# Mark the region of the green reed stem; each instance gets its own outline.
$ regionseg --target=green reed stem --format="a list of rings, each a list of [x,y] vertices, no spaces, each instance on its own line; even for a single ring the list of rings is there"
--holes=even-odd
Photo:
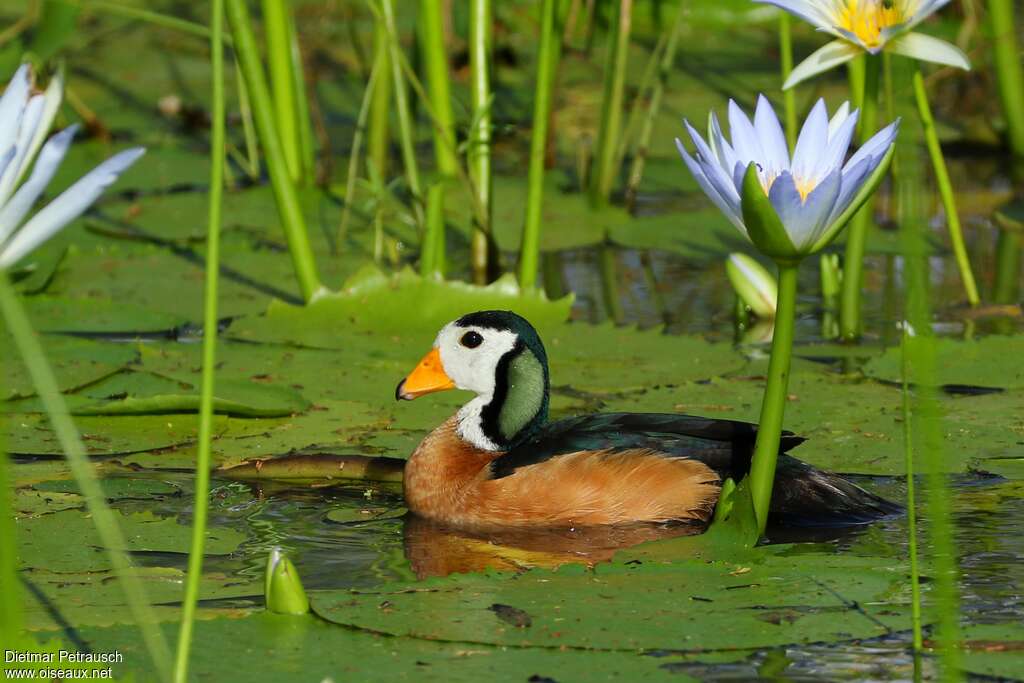
[[[306,183],[310,183],[316,176],[316,154],[312,120],[309,104],[310,95],[307,91],[303,58],[293,13],[288,13],[288,21],[289,42],[291,54],[293,88],[295,95],[295,115],[299,138],[301,176]]]
[[[345,241],[347,234],[347,229],[351,214],[351,208],[354,202],[362,141],[367,124],[367,120],[372,104],[376,101],[375,94],[377,88],[381,87],[386,78],[381,76],[387,62],[375,61],[372,66],[358,115],[350,153],[344,200],[344,205],[338,229],[336,242],[339,246]]]
[[[198,442],[191,541],[187,576],[177,648],[175,683],[185,683],[188,679],[188,665],[203,566],[209,499],[217,334],[218,330],[218,286],[221,217],[225,160],[225,113],[223,44],[221,37],[223,30],[224,0],[213,0],[211,22],[211,56],[212,88],[210,186],[208,201],[208,225],[206,246],[204,320]]]
[[[988,0],[988,11],[991,24],[992,35],[993,61],[1011,149],[1015,156],[1024,157],[1024,68],[1022,68],[1020,50],[1017,42],[1014,4],[1012,0]]]
[[[412,207],[421,236],[424,230],[424,199],[420,182],[418,164],[415,152],[415,137],[414,124],[408,100],[406,86],[402,73],[399,55],[401,48],[395,22],[393,0],[379,0],[389,40],[389,54],[395,101],[395,107],[399,125],[399,138],[408,187],[412,197]]]
[[[914,90],[918,111],[924,130],[925,138],[947,220],[951,242],[968,301],[971,306],[978,306],[980,299],[963,236],[955,196],[937,134],[920,67],[918,66],[913,76]]]
[[[858,339],[862,331],[861,306],[863,279],[863,262],[868,228],[872,218],[874,201],[869,199],[855,215],[849,226],[843,266],[844,276],[840,301],[840,335],[843,340],[852,341]],[[879,87],[880,57],[873,55],[865,55],[864,82],[858,126],[859,140],[862,145],[876,130]],[[851,80],[855,71],[851,68]]]
[[[750,472],[750,490],[760,535],[766,527],[774,480],[787,394],[794,333],[798,265],[779,263],[777,311],[766,385]]]
[[[0,594],[3,598],[0,602],[0,644],[6,644],[16,639],[23,629],[21,590],[18,573],[17,536],[13,503],[14,480],[10,473],[10,464],[4,443],[7,427],[7,414],[0,411]],[[0,338],[0,343],[3,347],[0,360],[10,357],[6,345],[5,335]],[[0,367],[0,378],[5,378],[4,369]]]
[[[595,168],[590,175],[590,199],[592,205],[599,206],[607,204],[618,172],[615,163],[617,143],[621,127],[623,100],[631,26],[632,0],[620,0],[618,10],[615,14],[610,38],[611,42],[605,64],[601,114],[594,157]]]
[[[428,96],[429,108],[434,119],[433,131],[435,162],[443,181],[428,189],[426,234],[421,255],[421,273],[443,275],[445,271],[445,239],[444,208],[448,180],[456,178],[459,174],[460,168],[454,140],[454,118],[451,102],[449,66],[443,28],[443,9],[441,0],[421,0],[419,15],[421,26],[422,51],[428,83]]]
[[[848,83],[850,94],[851,105],[858,110],[861,108],[865,90],[865,64],[867,59],[866,55],[862,54],[847,63],[847,69]]]
[[[609,244],[605,244],[600,248],[599,261],[599,267],[602,295],[605,306],[607,317],[616,324],[622,324],[624,320],[624,311],[620,297],[618,282],[618,270],[615,249]]]
[[[1017,303],[1020,299],[1020,284],[1022,239],[1021,234],[1004,229],[1000,229],[996,245],[996,264],[993,288],[993,302],[1003,304]]]
[[[642,113],[646,108],[645,103],[646,94],[651,90],[656,78],[668,37],[666,32],[660,35],[652,50],[644,69],[639,84],[636,89],[637,94],[634,98],[620,136],[616,152],[615,165],[621,168],[628,152],[636,127],[641,123]]]
[[[173,16],[129,6],[120,2],[109,2],[105,0],[90,0],[82,3],[84,8],[99,10],[111,14],[141,21],[196,36],[208,40],[210,36],[210,29],[206,26],[178,18]],[[230,37],[225,35],[224,39],[231,45]]]
[[[289,25],[291,20],[290,13],[291,3],[280,0],[263,0],[262,4],[267,55],[269,66],[270,84],[277,130],[292,183],[297,183],[301,180],[299,128],[295,105],[297,98],[295,86]]]
[[[916,388],[913,405],[915,452],[922,455],[926,480],[926,505],[930,545],[932,549],[932,570],[931,611],[937,624],[935,636],[940,668],[937,680],[953,681],[962,679],[960,645],[957,557],[953,533],[952,508],[945,465],[945,446],[936,370],[936,345],[931,325],[932,317],[929,295],[929,267],[925,244],[928,227],[921,196],[922,180],[916,151],[920,143],[920,132],[908,125],[900,144],[908,157],[900,163],[901,175],[896,177],[906,289],[906,319],[910,326],[905,340],[910,383]]]
[[[921,609],[920,576],[918,561],[917,528],[913,431],[913,418],[911,408],[910,378],[911,373],[908,346],[909,332],[905,324],[901,341],[902,373],[902,408],[904,439],[905,471],[907,486],[906,501],[908,532],[908,543],[911,578],[913,648],[915,652],[920,652],[923,646]]]
[[[454,118],[451,101],[449,66],[443,30],[443,0],[421,0],[419,16],[422,25],[421,32],[423,43],[423,56],[427,79],[429,99],[435,119],[434,132],[434,149],[437,168],[442,176],[453,177],[457,175],[459,163],[454,142]]]
[[[274,122],[274,111],[255,40],[247,6],[245,0],[226,0],[226,16],[234,37],[236,53],[251,97],[255,124],[266,158],[271,181],[280,217],[285,233],[302,296],[307,303],[320,293],[322,288],[316,264],[296,190],[289,176],[288,166]]]
[[[627,206],[632,207],[640,184],[642,180],[647,156],[656,118],[659,112],[667,82],[674,65],[678,38],[687,16],[689,7],[686,2],[680,2],[674,21],[668,32],[651,96],[650,102],[640,132],[628,179],[625,193]]]
[[[367,158],[383,178],[387,178],[389,169],[389,120],[391,104],[391,80],[388,76],[390,72],[390,43],[386,26],[382,16],[378,11],[374,25],[374,53],[373,68],[382,74],[377,79],[373,88],[368,131],[368,143]],[[375,5],[370,4],[372,8],[377,9]]]
[[[259,149],[248,92],[237,60],[234,61],[241,119],[246,150],[247,173],[252,180],[258,180],[260,173]]]
[[[780,56],[781,76],[783,84],[788,78],[793,68],[793,59],[791,17],[787,12],[781,12],[779,22]],[[794,87],[783,91],[784,113],[784,124],[787,143],[791,149],[795,146],[797,135],[797,118]]]
[[[492,162],[491,155],[492,115],[491,111],[493,99],[490,84],[490,76],[492,17],[491,0],[471,0],[469,38],[471,93],[474,124],[470,130],[468,154],[470,175],[477,195],[477,199],[483,210],[473,225],[470,258],[473,281],[477,284],[486,284],[489,275],[491,250],[491,222]]]
[[[151,608],[140,580],[133,572],[134,568],[126,550],[128,546],[115,517],[107,504],[105,496],[71,417],[52,370],[31,327],[28,317],[6,275],[0,272],[0,310],[27,369],[78,487],[86,501],[87,507],[116,576],[120,581],[128,606],[139,629],[159,677],[166,681],[171,679],[171,659],[166,641],[157,626],[156,617]]]
[[[445,181],[434,182],[428,189],[426,213],[426,227],[420,259],[420,272],[423,277],[437,275],[443,277],[445,266],[445,240],[444,207]]]
[[[518,274],[520,287],[525,290],[534,288],[536,284],[540,246],[541,213],[543,204],[545,162],[554,75],[557,69],[556,56],[559,39],[556,29],[557,0],[543,0],[541,7],[541,33],[539,50],[537,56],[537,72],[528,176],[528,189]]]

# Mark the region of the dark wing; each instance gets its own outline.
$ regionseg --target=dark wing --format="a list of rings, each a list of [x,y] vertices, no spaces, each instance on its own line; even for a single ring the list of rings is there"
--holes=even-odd
[[[561,455],[587,450],[651,449],[666,456],[700,460],[723,478],[730,477],[738,480],[748,472],[757,427],[746,422],[673,414],[647,413],[607,413],[573,417],[548,424],[532,439],[508,452],[493,463],[494,478],[511,475],[518,468],[543,462]],[[786,431],[779,452],[785,452],[804,440]]]
[[[749,423],[676,414],[609,413],[582,416],[561,420],[545,426],[536,437],[495,460],[492,465],[494,479],[511,475],[518,469],[582,450],[602,450],[649,449],[665,456],[699,460],[716,472],[722,479],[731,478],[737,482],[749,472],[757,426]],[[770,511],[772,522],[790,526],[836,527],[862,524],[902,512],[902,507],[864,490],[843,477],[813,467],[784,453],[805,440],[789,432],[783,432]]]

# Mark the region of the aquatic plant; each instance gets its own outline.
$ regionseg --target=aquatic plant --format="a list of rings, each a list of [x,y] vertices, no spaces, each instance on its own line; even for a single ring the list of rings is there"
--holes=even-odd
[[[891,160],[898,121],[877,132],[844,163],[859,115],[844,102],[830,119],[823,100],[818,101],[803,124],[792,158],[788,153],[781,124],[766,97],[759,96],[753,121],[731,100],[728,106],[731,139],[726,138],[713,111],[710,115],[707,143],[687,121],[688,133],[697,150],[694,158],[677,138],[680,155],[704,192],[732,223],[764,254],[774,260],[780,269],[776,321],[766,387],[750,476],[750,490],[759,531],[765,528],[781,433],[794,329],[797,269],[802,259],[826,247],[876,189]]]
[[[220,268],[220,240],[225,161],[225,109],[223,48],[224,0],[214,0],[211,7],[211,31],[210,42],[212,85],[212,101],[210,147],[210,187],[208,199],[208,219],[206,249],[203,332],[198,445],[196,460],[192,532],[174,674],[176,682],[183,683],[188,680],[188,666],[203,567],[208,512],[213,431],[213,409],[216,372],[216,352],[218,328],[218,291]]]
[[[493,183],[491,152],[492,145],[491,112],[493,97],[491,90],[492,14],[491,0],[472,0],[470,7],[469,47],[472,113],[473,119],[469,134],[468,158],[469,174],[472,180],[475,197],[481,208],[473,223],[471,235],[471,251],[470,258],[473,281],[477,284],[486,284],[490,273],[498,265],[492,261],[492,234],[491,218],[493,214],[491,198]]]
[[[773,318],[776,312],[776,306],[778,295],[778,287],[774,277],[758,262],[746,254],[738,253],[732,253],[726,261],[726,273],[736,293],[743,305],[751,310],[758,318],[768,319]]]
[[[757,2],[774,5],[812,24],[819,30],[833,35],[837,38],[815,52],[794,68],[782,88],[788,89],[808,78],[841,65],[866,52],[874,56],[884,50],[919,60],[966,69],[970,68],[969,61],[960,49],[948,42],[911,30],[950,1],[948,0],[754,0]]]
[[[265,571],[264,593],[266,610],[278,614],[299,615],[308,613],[310,608],[309,601],[298,574],[293,564],[280,548],[275,547],[269,555]]]
[[[860,142],[865,143],[864,135],[875,127],[879,90],[879,54],[884,51],[923,61],[970,70],[970,62],[961,50],[948,42],[912,30],[949,1],[947,0],[754,0],[758,2],[774,5],[809,22],[819,30],[834,35],[836,39],[814,52],[793,70],[782,87],[788,89],[808,78],[848,62],[862,55],[867,55],[863,76],[863,92],[855,95],[863,111]],[[915,77],[914,93],[925,129],[930,154],[946,215],[952,244],[969,304],[976,305],[980,300],[964,242],[954,196],[931,116],[921,74]],[[870,212],[865,210],[853,221],[843,264],[847,274],[842,289],[840,324],[843,337],[849,340],[857,338],[861,329],[860,305],[863,276],[862,265]],[[857,68],[853,80],[859,83],[861,79]]]
[[[618,171],[615,162],[621,122],[629,41],[632,21],[633,0],[620,0],[618,9],[615,13],[609,37],[610,42],[605,63],[601,114],[593,161],[594,167],[590,173],[590,199],[592,204],[599,206],[607,203]]]

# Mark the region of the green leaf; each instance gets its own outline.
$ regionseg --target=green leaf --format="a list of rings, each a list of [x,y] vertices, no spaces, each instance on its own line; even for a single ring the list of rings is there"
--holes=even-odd
[[[107,343],[102,343],[62,336],[41,336],[40,340],[43,351],[52,367],[61,391],[72,391],[115,373],[136,358],[137,352],[132,346]],[[12,361],[4,363],[4,400],[34,396],[36,392],[31,379],[20,358],[14,356]]]
[[[756,163],[751,162],[747,167],[744,177],[741,204],[744,224],[752,242],[765,255],[777,261],[790,262],[799,261],[803,254],[796,249],[778,215],[768,198],[759,178]]]

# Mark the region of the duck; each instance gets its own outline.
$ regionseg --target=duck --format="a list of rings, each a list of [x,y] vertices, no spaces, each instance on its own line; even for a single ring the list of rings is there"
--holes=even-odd
[[[507,309],[471,312],[443,326],[430,350],[396,387],[395,400],[412,400],[436,392],[460,388],[476,395],[421,440],[405,464],[402,486],[409,513],[437,522],[466,528],[503,529],[512,527],[567,528],[645,523],[684,524],[704,528],[710,523],[725,480],[740,481],[749,471],[758,426],[747,422],[671,413],[601,413],[580,415],[553,421],[549,419],[551,385],[547,352],[536,329],[523,317]],[[782,436],[768,524],[807,527],[839,527],[864,524],[899,513],[900,506],[867,491],[843,477],[812,466],[787,453],[805,440],[787,431]]]

